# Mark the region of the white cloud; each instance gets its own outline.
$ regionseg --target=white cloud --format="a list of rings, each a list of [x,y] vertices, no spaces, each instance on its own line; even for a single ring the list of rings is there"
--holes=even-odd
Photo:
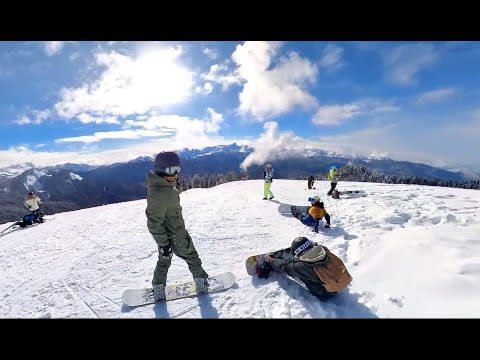
[[[461,113],[456,114],[454,120],[448,121],[447,125],[443,126],[437,126],[433,129],[433,133],[441,135],[442,137],[440,144],[445,148],[444,144],[448,144],[447,149],[452,152],[460,152],[464,154],[458,154],[462,157],[471,156],[478,158],[478,139],[480,139],[480,108],[469,112]],[[459,144],[454,145],[455,141]]]
[[[385,101],[372,98],[366,98],[361,100],[347,104],[337,104],[320,106],[312,119],[312,122],[317,125],[339,125],[350,119],[363,115],[373,115],[390,112],[395,112],[401,109],[392,102]]]
[[[218,83],[222,85],[222,90],[225,90],[232,85],[237,84],[241,84],[241,81],[235,73],[228,73],[229,70],[227,64],[215,64],[210,67],[208,74],[202,74],[201,77],[207,81]]]
[[[103,66],[105,69],[97,80],[86,83],[76,88],[63,88],[60,93],[61,101],[54,105],[60,117],[72,118],[84,113],[95,117],[124,116],[134,114],[145,114],[155,108],[178,103],[186,100],[193,84],[193,73],[179,63],[179,59],[182,53],[181,47],[171,48],[151,49],[134,58],[113,51],[108,53],[96,53],[95,58],[97,65]]]
[[[307,85],[315,83],[318,72],[318,66],[295,52],[290,52],[284,56],[276,58],[278,51],[281,46],[281,42],[246,42],[242,45],[238,45],[231,57],[237,68],[229,71],[228,62],[211,66],[208,73],[201,76],[207,81],[221,84],[224,91],[233,84],[244,85],[239,95],[240,106],[237,110],[242,116],[252,115],[253,120],[260,121],[289,112],[295,107],[300,107],[304,109],[314,108],[317,104],[317,100],[307,91]],[[275,59],[275,66],[271,65]]]
[[[25,115],[22,115],[17,118],[17,119],[12,122],[15,123],[19,125],[23,125],[30,124],[34,123],[29,117]]]
[[[438,58],[438,54],[433,45],[427,44],[407,44],[394,47],[394,48],[384,54],[384,61],[387,68],[387,79],[393,83],[400,85],[412,85],[417,82],[416,75],[422,70],[435,63]]]
[[[222,114],[218,113],[213,108],[207,108],[208,117],[202,120],[174,115],[155,115],[150,117],[142,116],[137,117],[137,120],[126,120],[124,123],[124,129],[118,131],[96,132],[92,135],[56,139],[55,143],[67,143],[78,142],[90,144],[107,139],[137,139],[151,137],[168,137],[174,140],[183,139],[195,139],[208,137],[208,134],[216,134],[224,120]],[[85,123],[99,120],[94,118],[92,119],[86,114],[81,114],[81,117]]]
[[[317,101],[306,89],[307,85],[315,83],[318,72],[318,66],[307,59],[301,57],[295,52],[290,52],[285,56],[279,57],[276,66],[272,67],[272,62],[281,45],[277,42],[260,42],[247,42],[242,45],[238,45],[232,56],[233,61],[237,64],[236,75],[244,82],[243,89],[239,95],[240,105],[238,110],[241,115],[251,114],[255,120],[261,121],[271,117],[286,113],[298,106],[305,109],[317,106]]]
[[[47,109],[48,110],[32,110],[31,112],[32,116],[30,118],[26,115],[21,115],[20,117],[13,121],[13,123],[20,125],[34,124],[36,125],[40,124],[50,117],[51,115],[51,111]]]
[[[360,114],[360,109],[358,105],[354,104],[347,104],[345,105],[332,105],[320,106],[317,111],[312,120],[313,123],[317,125],[338,125],[344,121]]]
[[[65,42],[63,41],[48,41],[44,43],[44,49],[45,51],[48,56],[52,56],[60,53],[63,47]]]
[[[97,132],[92,135],[83,136],[75,137],[63,138],[55,140],[56,143],[66,143],[79,142],[89,144],[103,140],[108,139],[136,139],[146,137],[154,137],[167,136],[172,135],[172,131],[148,130],[123,130],[121,131]]]
[[[213,60],[217,58],[218,56],[217,50],[209,48],[204,48],[203,51],[204,54],[208,56],[207,57]]]
[[[320,66],[328,70],[332,71],[337,70],[344,66],[342,59],[343,52],[343,48],[330,44],[324,48],[322,57],[319,63]]]
[[[145,120],[127,120],[123,123],[125,128],[140,128],[148,130],[161,130],[166,129],[175,131],[178,133],[203,136],[206,133],[215,133],[219,130],[220,125],[223,121],[223,116],[211,108],[207,108],[208,118],[203,120],[176,115],[154,115]]]
[[[410,116],[397,119],[398,124],[393,124],[346,133],[328,137],[320,137],[316,143],[319,148],[349,155],[380,156],[386,156],[396,160],[405,160],[424,163],[434,166],[452,166],[463,164],[480,169],[480,164],[478,160],[478,138],[480,138],[480,109],[476,120],[475,114],[455,115],[455,120],[450,120],[446,118],[439,119],[437,126],[432,129],[420,116]]]
[[[82,113],[76,116],[82,123],[94,123],[98,124],[105,123],[115,124],[119,124],[118,118],[114,116],[104,117],[98,117],[92,116],[86,113]]]
[[[318,148],[315,142],[303,138],[296,135],[291,131],[279,133],[278,130],[278,122],[266,122],[264,125],[265,132],[257,139],[251,141],[247,144],[255,149],[254,151],[246,157],[240,165],[240,168],[245,171],[252,165],[261,165],[268,162],[296,155],[304,154],[306,149],[313,149]]]
[[[457,93],[457,90],[453,88],[440,88],[442,89],[438,89],[426,92],[420,94],[415,98],[414,102],[419,105],[424,105],[429,103],[433,103],[440,102],[453,96]]]
[[[392,124],[382,127],[368,128],[357,131],[326,137],[320,137],[318,140],[318,146],[322,149],[348,155],[381,156],[390,156],[392,149],[400,149],[401,141],[396,140],[392,137],[398,129],[397,125]]]
[[[207,83],[204,84],[204,89],[203,89],[205,94],[208,94],[212,92],[213,88],[212,84],[207,82]]]
[[[202,88],[199,86],[196,87],[195,92],[195,93],[199,93],[204,95],[208,95],[209,94],[213,91],[213,87],[211,83],[207,82],[208,83],[205,83],[203,88]]]

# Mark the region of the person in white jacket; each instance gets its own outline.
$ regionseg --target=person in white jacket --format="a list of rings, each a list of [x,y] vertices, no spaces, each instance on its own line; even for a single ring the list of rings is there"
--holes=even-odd
[[[43,217],[43,213],[40,212],[39,209],[42,204],[42,203],[41,199],[32,192],[30,192],[28,196],[28,198],[24,203],[24,204],[31,212],[35,214],[35,221],[40,222],[44,222]]]

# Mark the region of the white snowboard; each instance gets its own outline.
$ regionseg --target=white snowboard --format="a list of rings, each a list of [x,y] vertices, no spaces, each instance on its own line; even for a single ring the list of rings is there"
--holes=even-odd
[[[140,306],[157,302],[154,297],[153,288],[136,289],[131,289],[125,290],[122,296],[122,300],[125,305],[132,306]],[[192,280],[181,283],[167,285],[165,289],[166,299],[158,301],[159,302],[173,300],[183,298],[196,296],[203,293],[197,293],[195,282]],[[223,291],[231,288],[236,281],[235,275],[230,272],[216,275],[207,279],[208,285],[206,293],[211,293]]]

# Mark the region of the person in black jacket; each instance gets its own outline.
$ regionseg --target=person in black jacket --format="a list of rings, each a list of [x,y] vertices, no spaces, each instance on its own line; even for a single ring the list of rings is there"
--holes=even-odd
[[[314,182],[315,180],[313,176],[309,176],[308,179],[308,189],[314,189],[313,184],[314,186]]]

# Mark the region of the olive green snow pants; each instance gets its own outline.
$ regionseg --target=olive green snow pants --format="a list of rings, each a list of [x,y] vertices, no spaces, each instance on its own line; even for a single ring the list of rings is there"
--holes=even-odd
[[[168,270],[171,264],[172,252],[185,261],[188,265],[189,269],[193,276],[193,278],[205,278],[209,276],[202,267],[202,263],[192,241],[190,235],[187,235],[187,237],[183,239],[169,240],[167,244],[158,244],[159,254],[152,282],[152,285],[162,284],[166,287],[166,282]]]

